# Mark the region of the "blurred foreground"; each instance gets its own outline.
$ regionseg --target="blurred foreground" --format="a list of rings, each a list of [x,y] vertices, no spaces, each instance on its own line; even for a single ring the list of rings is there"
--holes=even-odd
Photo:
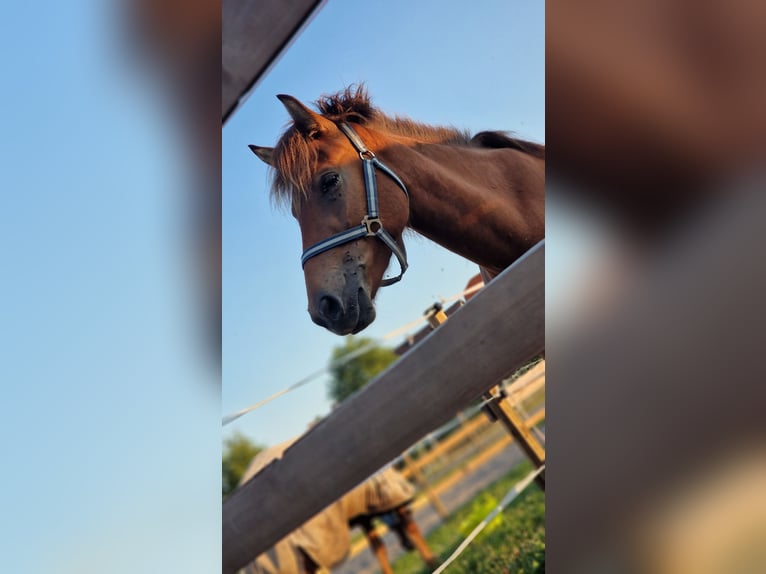
[[[766,571],[766,506],[765,366],[766,286],[766,212],[764,154],[766,147],[766,75],[763,67],[766,39],[762,32],[766,5],[754,1],[583,3],[547,2],[547,84],[548,212],[547,307],[548,417],[547,566],[551,572],[753,573]]]
[[[219,230],[220,142],[219,99],[220,40],[219,3],[145,3],[158,13],[142,17],[136,3],[80,0],[72,3],[10,4],[4,14],[1,59],[5,80],[0,207],[2,354],[3,416],[1,447],[5,457],[0,503],[4,519],[0,532],[0,572],[212,572],[220,565],[220,377],[217,356],[220,351],[220,300]],[[208,115],[206,99],[215,99]]]

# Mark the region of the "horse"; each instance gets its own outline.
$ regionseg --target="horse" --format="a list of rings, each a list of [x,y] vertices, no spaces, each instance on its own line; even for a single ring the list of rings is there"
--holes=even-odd
[[[403,117],[389,116],[374,107],[364,85],[319,98],[316,113],[291,95],[277,95],[293,120],[273,148],[249,145],[254,154],[272,168],[272,196],[278,204],[289,206],[300,227],[304,252],[302,258],[311,320],[338,335],[358,333],[375,319],[374,299],[379,288],[399,281],[408,267],[402,233],[408,228],[479,265],[487,281],[498,274],[544,237],[545,188],[545,145],[517,139],[501,131],[484,131],[474,135],[452,128],[425,125]],[[400,267],[398,276],[383,278],[393,254]]]
[[[278,542],[272,549],[257,557],[243,569],[242,574],[318,574],[339,564],[347,557],[350,547],[350,529],[354,526],[361,526],[370,546],[380,565],[383,574],[393,574],[384,543],[374,527],[373,520],[379,516],[389,523],[405,549],[417,549],[424,562],[432,569],[440,563],[429,547],[413,518],[410,506],[414,493],[412,485],[391,466],[372,476],[306,522],[296,530]],[[264,467],[282,456],[284,452],[297,438],[261,451],[251,462],[240,481],[240,486],[249,480]]]

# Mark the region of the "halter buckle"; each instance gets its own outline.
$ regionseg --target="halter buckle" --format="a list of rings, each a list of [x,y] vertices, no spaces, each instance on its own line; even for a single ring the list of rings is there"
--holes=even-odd
[[[361,223],[365,228],[367,237],[371,236],[375,236],[379,230],[383,228],[382,222],[379,217],[370,217],[369,215],[365,215],[361,222]]]
[[[359,156],[361,160],[372,160],[376,158],[375,154],[371,151],[367,149],[364,149],[359,151]]]

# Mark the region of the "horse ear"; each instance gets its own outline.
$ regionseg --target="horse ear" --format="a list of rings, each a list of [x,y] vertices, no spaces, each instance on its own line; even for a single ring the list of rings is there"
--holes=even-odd
[[[274,148],[264,147],[253,145],[252,144],[248,146],[251,151],[260,159],[265,163],[273,167],[273,152]]]
[[[335,124],[310,109],[294,97],[285,94],[281,94],[276,96],[283,104],[294,121],[296,129],[306,136],[314,136],[327,130]]]

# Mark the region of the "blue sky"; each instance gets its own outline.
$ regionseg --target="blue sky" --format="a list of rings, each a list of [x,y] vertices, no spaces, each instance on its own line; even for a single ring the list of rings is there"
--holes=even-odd
[[[0,141],[0,380],[2,384],[0,507],[0,571],[6,573],[172,572],[207,573],[220,568],[220,398],[203,353],[194,291],[195,269],[188,257],[189,185],[192,173],[166,97],[149,72],[148,63],[135,61],[114,2],[7,4],[2,23],[0,63],[6,83],[1,95],[3,135]]]
[[[247,144],[274,145],[289,116],[274,95],[285,92],[307,102],[352,83],[365,82],[375,104],[385,112],[408,116],[427,123],[452,125],[475,132],[486,129],[513,130],[518,136],[544,143],[544,3],[490,0],[474,3],[436,1],[405,2],[401,0],[378,4],[330,0],[223,129],[223,414],[239,410],[290,384],[326,364],[332,347],[342,343],[342,339],[314,325],[309,319],[300,261],[301,246],[298,225],[289,215],[273,209],[268,200],[267,168],[247,149]],[[378,319],[362,334],[377,338],[418,317],[436,299],[459,292],[478,267],[421,238],[409,237],[407,244],[410,267],[401,283],[382,290],[377,297]],[[325,377],[224,427],[224,438],[237,429],[260,443],[272,444],[302,432],[314,417],[329,412]]]

